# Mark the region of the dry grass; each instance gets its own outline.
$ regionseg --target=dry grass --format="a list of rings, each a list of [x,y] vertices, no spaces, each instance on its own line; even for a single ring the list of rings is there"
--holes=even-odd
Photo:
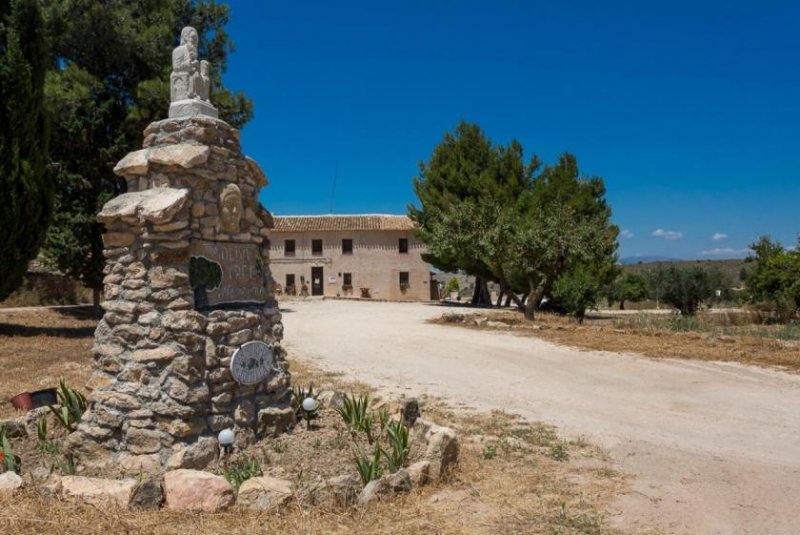
[[[447,313],[435,322],[469,328],[508,331],[527,336],[534,336],[556,343],[584,350],[596,350],[614,352],[631,352],[655,358],[674,358],[713,361],[723,361],[777,368],[785,371],[800,372],[800,329],[793,325],[764,325],[740,324],[735,315],[712,314],[691,319],[662,315],[657,316],[642,314],[619,317],[589,317],[582,326],[570,318],[553,314],[538,314],[534,321],[528,321],[517,311],[493,311],[452,315]],[[476,325],[475,319],[488,319]]]
[[[376,534],[392,533],[417,534],[607,534],[620,532],[610,527],[603,512],[616,494],[628,487],[625,477],[614,471],[603,452],[582,440],[568,442],[559,438],[554,427],[538,423],[529,423],[503,413],[479,414],[456,412],[439,399],[421,399],[423,417],[454,427],[461,435],[462,451],[458,468],[447,481],[364,507],[334,510],[311,506],[300,498],[283,511],[261,514],[236,510],[210,515],[165,511],[137,512],[111,507],[100,507],[42,498],[31,489],[14,497],[0,497],[0,523],[3,533],[61,534],[69,532],[90,535],[115,533],[148,534],[195,533],[199,534],[287,532],[307,534],[353,533]],[[0,363],[6,372],[0,384],[2,395],[53,384],[63,374],[74,386],[84,384],[90,370],[93,320],[50,312],[6,313],[0,313]],[[338,437],[336,427],[325,415],[318,430],[297,429],[290,435],[260,444],[270,458],[264,472],[293,474],[301,485],[299,474],[326,474],[333,465],[338,472],[343,461],[331,462],[332,454],[349,458]],[[371,392],[367,385],[344,382],[338,374],[325,373],[299,360],[292,361],[293,383],[305,386],[313,382],[316,389],[330,388],[354,392]],[[308,448],[304,435],[320,438],[319,445]]]
[[[12,312],[0,309],[0,368],[2,375],[0,382],[0,416],[11,416],[15,411],[7,400],[21,392],[58,386],[58,378],[64,376],[71,385],[82,386],[87,380],[91,367],[90,349],[92,345],[96,320],[90,317],[89,307],[56,310],[44,309]]]

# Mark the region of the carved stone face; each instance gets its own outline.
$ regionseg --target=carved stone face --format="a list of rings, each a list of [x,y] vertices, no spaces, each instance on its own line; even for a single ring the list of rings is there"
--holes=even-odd
[[[187,44],[193,47],[197,47],[199,39],[197,31],[194,28],[186,26],[181,32],[181,44],[187,45]]]
[[[234,184],[230,184],[223,189],[220,195],[220,222],[222,229],[228,232],[238,232],[240,229],[240,224],[243,208],[241,194],[239,187]]]

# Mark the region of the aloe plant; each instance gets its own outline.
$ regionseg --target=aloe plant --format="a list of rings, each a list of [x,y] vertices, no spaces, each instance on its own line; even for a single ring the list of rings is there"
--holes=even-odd
[[[390,447],[389,451],[383,452],[391,473],[403,467],[407,463],[409,452],[409,434],[408,429],[401,421],[389,421],[386,426],[386,435]]]
[[[80,392],[69,387],[63,377],[59,381],[59,388],[57,392],[60,406],[48,405],[48,407],[53,413],[61,424],[66,428],[68,432],[73,432],[80,421],[87,407],[87,401],[84,395]]]
[[[369,482],[380,478],[382,474],[380,459],[383,451],[378,444],[375,447],[372,458],[368,458],[364,451],[360,446],[356,445],[353,451],[355,465],[363,484],[368,484]]]
[[[367,395],[358,396],[352,395],[344,398],[342,405],[336,409],[342,418],[345,424],[351,431],[354,436],[358,432],[364,432],[370,445],[374,443],[374,437],[372,433],[374,421],[374,415],[368,410],[369,400]]]

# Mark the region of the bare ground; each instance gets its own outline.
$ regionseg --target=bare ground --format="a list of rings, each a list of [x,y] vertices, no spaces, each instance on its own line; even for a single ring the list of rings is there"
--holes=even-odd
[[[511,534],[526,533],[592,535],[624,533],[609,525],[607,504],[630,483],[627,477],[613,469],[605,453],[583,438],[565,442],[551,425],[529,422],[502,412],[478,413],[454,408],[436,397],[422,396],[422,412],[427,418],[455,427],[461,436],[462,450],[459,466],[447,481],[365,507],[343,509],[313,506],[299,493],[296,501],[278,513],[260,514],[237,510],[211,515],[169,512],[139,512],[41,498],[31,489],[19,496],[0,496],[0,533],[170,534],[191,532],[199,534],[285,532],[308,534],[353,533],[376,534]],[[11,393],[54,385],[61,374],[78,387],[86,381],[91,365],[90,350],[95,322],[76,310],[37,310],[0,311],[0,366],[5,372],[0,381],[5,416],[12,413],[6,400]],[[264,472],[293,479],[299,490],[315,484],[315,477],[352,470],[350,453],[335,416],[328,411],[310,432],[299,426],[292,433],[257,444]],[[307,359],[291,358],[294,384],[359,392],[372,392],[370,386],[319,369]],[[14,446],[23,458],[23,468],[36,465],[36,438],[12,440]],[[650,530],[623,530],[630,533]]]
[[[632,354],[574,350],[538,339],[505,333],[448,328],[426,322],[444,312],[440,306],[420,304],[329,301],[294,301],[284,304],[288,348],[294,356],[392,391],[401,383],[403,393],[432,393],[480,410],[502,409],[530,419],[554,422],[572,435],[588,435],[607,448],[619,469],[636,475],[632,490],[612,504],[616,524],[630,528],[656,526],[668,533],[737,534],[753,533],[796,534],[800,518],[800,376],[733,363],[666,359],[652,360]]]

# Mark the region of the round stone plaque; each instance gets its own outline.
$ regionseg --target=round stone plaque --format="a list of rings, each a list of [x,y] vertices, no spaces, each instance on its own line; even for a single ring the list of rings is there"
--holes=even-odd
[[[233,378],[240,384],[254,384],[266,379],[272,370],[274,361],[271,347],[267,343],[259,341],[252,341],[244,344],[234,352],[231,362],[230,367]]]

